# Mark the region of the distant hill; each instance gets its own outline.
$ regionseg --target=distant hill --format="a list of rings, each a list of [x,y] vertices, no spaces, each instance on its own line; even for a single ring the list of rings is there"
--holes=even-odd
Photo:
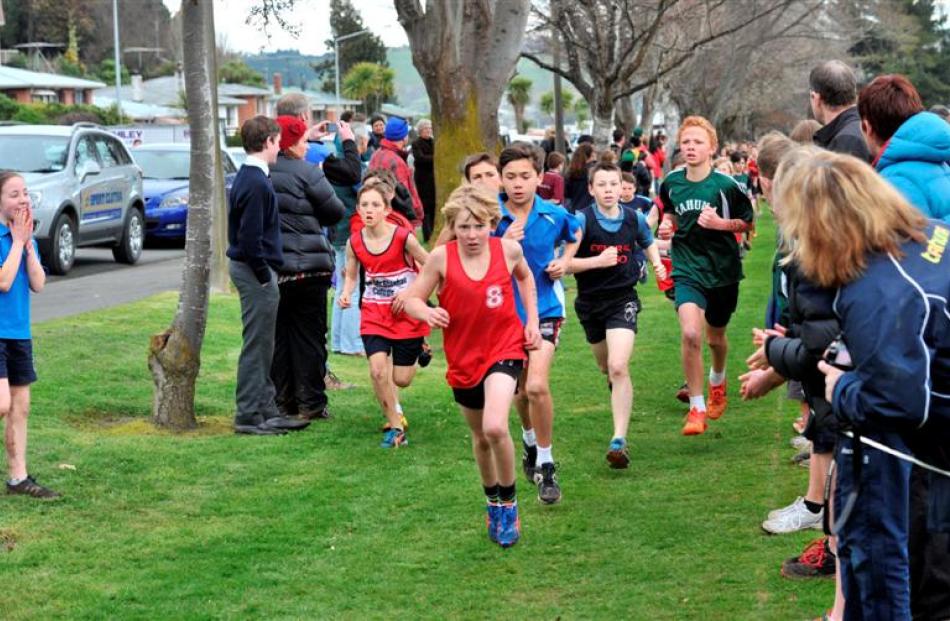
[[[263,75],[270,85],[274,72],[281,72],[285,85],[315,89],[320,88],[320,82],[310,64],[333,58],[331,54],[316,56],[301,55],[298,50],[283,50],[275,52],[245,57],[248,65]],[[430,108],[428,97],[420,75],[413,65],[409,47],[387,49],[387,61],[396,74],[395,80],[397,104],[409,109],[426,113]],[[531,79],[533,83],[531,101],[526,111],[526,115],[536,127],[542,123],[538,105],[542,94],[553,89],[552,74],[523,59],[517,65],[517,73]],[[514,122],[509,104],[503,102],[501,107],[502,125]]]

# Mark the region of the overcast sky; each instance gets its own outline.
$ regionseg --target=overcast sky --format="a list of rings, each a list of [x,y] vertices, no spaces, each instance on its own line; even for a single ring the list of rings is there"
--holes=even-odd
[[[327,52],[324,41],[330,37],[329,12],[330,0],[297,0],[297,6],[288,20],[301,26],[301,36],[294,38],[275,25],[272,30],[270,39],[257,29],[245,24],[249,8],[255,4],[255,0],[215,0],[215,22],[219,40],[223,38],[230,49],[250,53],[283,49],[298,49],[303,53],[317,55]],[[404,31],[398,22],[393,0],[357,0],[352,4],[360,11],[365,25],[389,47],[397,47],[409,44]],[[182,0],[162,0],[173,14],[179,10]]]

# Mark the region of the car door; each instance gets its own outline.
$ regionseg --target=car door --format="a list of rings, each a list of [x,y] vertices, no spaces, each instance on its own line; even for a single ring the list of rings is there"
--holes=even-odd
[[[111,196],[114,183],[99,157],[93,135],[87,134],[77,138],[73,169],[79,186],[79,234],[81,242],[96,241],[108,236],[114,222],[110,213],[115,197]],[[88,173],[87,167],[93,163],[99,172]]]
[[[99,234],[115,238],[121,234],[126,208],[130,201],[132,184],[127,177],[132,169],[125,164],[121,153],[116,151],[109,143],[111,138],[105,135],[95,134],[91,136],[101,168],[100,176],[101,180],[97,187],[97,192],[90,197],[90,210],[84,210],[83,218],[88,216],[90,225],[95,226],[98,238]]]

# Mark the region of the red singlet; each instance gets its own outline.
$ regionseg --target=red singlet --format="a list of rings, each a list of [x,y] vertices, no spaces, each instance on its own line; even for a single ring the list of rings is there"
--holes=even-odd
[[[407,339],[427,336],[430,331],[428,324],[413,319],[404,313],[395,318],[392,313],[391,304],[396,294],[407,288],[415,280],[417,273],[406,258],[406,244],[410,231],[400,227],[396,227],[389,245],[386,250],[379,254],[373,254],[365,245],[361,232],[350,237],[350,242],[353,252],[365,271],[365,288],[361,300],[361,314],[360,335],[377,335],[392,339]]]
[[[454,388],[469,388],[479,384],[490,367],[499,361],[513,359],[526,360],[523,327],[516,311],[511,274],[508,269],[501,238],[492,237],[489,241],[490,264],[485,276],[479,281],[472,280],[464,271],[459,255],[458,242],[454,240],[446,244],[446,274],[439,296],[440,306],[450,314],[450,325],[444,331],[444,347],[448,368],[446,376],[448,384]]]

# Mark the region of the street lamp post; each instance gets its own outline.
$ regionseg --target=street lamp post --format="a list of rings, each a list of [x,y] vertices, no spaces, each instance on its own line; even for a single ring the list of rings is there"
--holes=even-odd
[[[340,73],[339,48],[339,43],[345,40],[369,33],[370,31],[366,29],[347,34],[334,39],[335,65],[335,87],[336,105],[339,110],[341,106],[340,83],[341,82]]]
[[[119,20],[117,0],[113,0],[114,32],[114,53],[115,75],[115,95],[117,111],[120,118],[122,114],[121,99],[121,61],[119,39]]]

